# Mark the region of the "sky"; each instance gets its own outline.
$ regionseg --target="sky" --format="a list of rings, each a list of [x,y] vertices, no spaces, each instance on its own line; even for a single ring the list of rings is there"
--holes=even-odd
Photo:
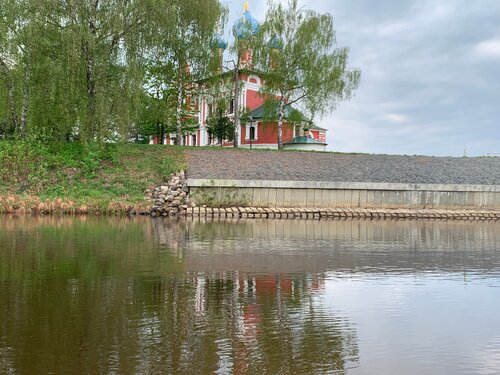
[[[328,12],[333,15],[338,47],[348,47],[350,51],[349,65],[362,70],[360,87],[351,101],[342,103],[331,114],[315,121],[327,130],[328,151],[446,156],[480,156],[488,155],[500,156],[500,0],[300,0],[300,4],[308,9],[323,13]],[[250,0],[250,11],[256,19],[263,22],[268,0]],[[229,8],[230,27],[242,12],[244,0],[225,1]]]

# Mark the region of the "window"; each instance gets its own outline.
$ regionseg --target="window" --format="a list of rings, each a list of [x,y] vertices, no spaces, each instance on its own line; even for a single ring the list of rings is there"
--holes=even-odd
[[[231,99],[229,106],[229,114],[234,114],[235,104],[235,100],[233,99]]]
[[[255,129],[256,131],[255,126],[250,126],[249,131],[249,139],[251,140],[255,140],[255,132],[256,134]]]
[[[254,75],[250,75],[248,78],[248,82],[254,84],[260,85],[261,81],[260,83],[260,78],[258,76]]]
[[[245,139],[248,141],[257,141],[258,139],[258,124],[257,122],[253,122],[246,125],[246,132]]]
[[[192,144],[190,145],[195,146],[197,145],[196,142],[196,134],[193,134],[192,137]]]

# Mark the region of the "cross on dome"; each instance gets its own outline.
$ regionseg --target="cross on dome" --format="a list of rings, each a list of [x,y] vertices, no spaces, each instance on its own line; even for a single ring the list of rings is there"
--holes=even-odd
[[[242,39],[256,35],[259,29],[260,25],[256,19],[251,16],[249,9],[249,4],[248,0],[246,0],[243,8],[243,12],[241,17],[236,21],[233,27],[233,34],[237,39]]]

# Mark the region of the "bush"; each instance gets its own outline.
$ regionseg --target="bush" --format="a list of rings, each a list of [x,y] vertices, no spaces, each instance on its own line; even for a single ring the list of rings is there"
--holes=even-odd
[[[23,192],[29,190],[36,192],[42,191],[47,182],[48,160],[49,153],[47,147],[37,142],[21,141],[12,142],[6,141],[0,141],[0,180],[5,191],[9,186],[15,188],[16,192]]]

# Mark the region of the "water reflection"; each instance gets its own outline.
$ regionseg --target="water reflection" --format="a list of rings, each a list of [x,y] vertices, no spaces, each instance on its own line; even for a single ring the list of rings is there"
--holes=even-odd
[[[328,222],[255,220],[247,221],[181,221],[141,219],[0,217],[0,373],[58,373],[289,374],[374,373],[376,359],[390,356],[381,345],[368,344],[364,322],[378,319],[377,309],[367,314],[366,302],[373,296],[372,306],[379,303],[387,293],[374,297],[384,289],[375,280],[383,278],[384,284],[415,287],[415,275],[463,275],[464,282],[484,278],[496,287],[500,263],[497,251],[500,243],[500,225],[493,223],[332,221]],[[380,313],[394,319],[403,313],[389,310],[390,299]],[[489,352],[498,352],[495,337],[489,337]],[[383,370],[402,369],[386,361]],[[435,296],[444,300],[449,290]],[[434,358],[431,351],[419,354]],[[363,295],[371,287],[375,293]],[[350,280],[346,285],[337,280]]]
[[[395,272],[402,273],[437,270],[456,271],[468,270],[481,272],[496,271],[500,264],[498,249],[500,249],[500,223],[494,222],[476,223],[453,221],[374,221],[354,220],[332,221],[268,220],[210,221],[201,220],[176,223],[157,221],[153,223],[152,233],[158,243],[167,247],[170,253],[184,260],[185,268],[192,271],[208,269],[218,271],[234,270],[260,272],[316,272],[335,271],[381,273]]]

